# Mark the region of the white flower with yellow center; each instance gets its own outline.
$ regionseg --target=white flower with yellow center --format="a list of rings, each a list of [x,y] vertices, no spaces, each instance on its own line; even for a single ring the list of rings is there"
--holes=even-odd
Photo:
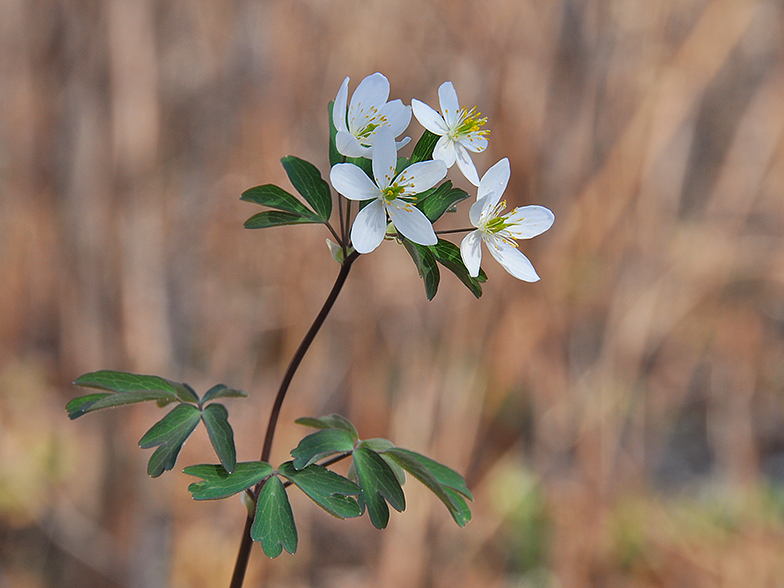
[[[443,160],[449,169],[456,161],[463,175],[475,186],[479,186],[479,179],[476,169],[468,151],[483,152],[487,146],[487,140],[485,136],[490,130],[480,128],[485,124],[487,119],[480,116],[475,107],[469,110],[460,107],[456,92],[451,82],[445,82],[440,86],[438,91],[441,114],[419,100],[413,99],[412,104],[413,113],[419,122],[429,131],[441,137],[434,148],[433,159]]]
[[[508,159],[504,157],[487,171],[480,181],[476,200],[469,212],[470,221],[476,229],[464,237],[460,249],[462,258],[472,278],[478,276],[482,258],[481,243],[483,241],[495,259],[514,277],[529,282],[534,282],[540,279],[533,266],[526,256],[519,251],[516,239],[527,239],[537,236],[550,228],[554,221],[554,214],[547,208],[535,205],[516,208],[505,215],[501,214],[506,206],[506,201],[499,202],[510,178],[510,167]]]
[[[398,137],[408,127],[411,116],[411,107],[405,105],[399,100],[387,102],[390,88],[387,78],[380,73],[375,73],[362,80],[354,92],[347,110],[349,77],[345,78],[334,101],[332,114],[336,132],[336,147],[338,152],[347,157],[371,157],[376,134],[379,128],[388,127],[392,132],[393,137]],[[397,143],[398,149],[408,143],[410,138],[406,137]]]
[[[351,163],[336,164],[330,171],[330,180],[334,188],[349,200],[370,201],[357,215],[351,228],[351,242],[356,251],[363,254],[371,252],[382,242],[387,231],[387,216],[401,234],[413,242],[423,245],[435,245],[438,241],[429,219],[414,204],[416,195],[433,187],[446,176],[447,168],[443,161],[435,160],[415,163],[396,175],[397,158],[394,138],[391,130],[383,127],[377,130],[372,157],[372,168],[375,182],[359,167]]]

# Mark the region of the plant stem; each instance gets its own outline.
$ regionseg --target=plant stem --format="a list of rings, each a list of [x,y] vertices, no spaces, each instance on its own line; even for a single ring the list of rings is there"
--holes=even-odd
[[[345,260],[341,268],[334,285],[319,313],[297,349],[288,366],[281,383],[271,411],[260,460],[267,462],[270,456],[276,427],[284,398],[296,371],[318,332],[325,321],[345,283],[352,264],[359,257],[359,253],[353,252]],[[252,544],[250,533],[253,520],[253,516],[249,514],[246,523],[231,582],[230,588],[241,588],[245,576]],[[257,497],[261,486],[261,482],[253,489],[253,495]]]
[[[452,234],[464,232],[470,232],[475,230],[475,228],[462,228],[460,229],[450,229],[435,231],[436,234]]]

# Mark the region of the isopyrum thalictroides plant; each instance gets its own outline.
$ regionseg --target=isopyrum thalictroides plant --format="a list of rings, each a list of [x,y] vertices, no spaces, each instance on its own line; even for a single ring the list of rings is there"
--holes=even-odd
[[[482,243],[507,272],[522,281],[533,282],[540,279],[528,258],[518,249],[517,239],[529,239],[549,229],[555,220],[551,211],[541,206],[524,206],[505,213],[506,203],[502,198],[511,174],[508,158],[501,159],[480,178],[469,152],[482,152],[488,145],[485,117],[461,107],[452,82],[446,82],[438,88],[440,112],[415,98],[408,107],[399,100],[388,101],[389,82],[380,72],[364,78],[348,100],[349,77],[345,79],[330,106],[329,181],[339,196],[335,196],[315,165],[293,156],[283,157],[282,164],[299,197],[271,183],[247,189],[240,199],[268,208],[245,221],[245,228],[258,229],[305,223],[324,225],[329,231],[328,250],[340,267],[335,284],[287,368],[272,406],[259,461],[238,463],[227,408],[218,400],[248,395],[219,383],[200,395],[191,386],[156,376],[104,370],[81,375],[73,384],[98,391],[71,400],[65,407],[71,420],[100,409],[153,400],[162,408],[174,405],[138,442],[142,449],[156,448],[148,462],[148,474],[154,478],[173,468],[184,443],[200,423],[205,427],[219,463],[187,466],[183,472],[198,479],[187,488],[195,500],[218,500],[241,493],[248,514],[230,587],[241,587],[253,542],[259,542],[268,558],[297,551],[298,535],[287,492],[294,486],[327,512],[340,519],[368,515],[372,526],[383,530],[389,521],[389,506],[400,512],[407,506],[402,488],[407,474],[419,480],[441,500],[456,523],[464,527],[472,517],[467,502],[473,498],[463,478],[452,469],[410,449],[400,448],[384,438],[362,439],[353,424],[338,414],[297,419],[296,423],[315,429],[290,451],[292,459],[276,466],[269,463],[278,417],[292,378],[337,298],[355,261],[387,240],[403,245],[422,277],[428,301],[436,295],[440,279],[439,265],[453,273],[478,299],[487,278],[481,269]],[[445,178],[454,163],[478,192],[468,211],[469,228],[435,231],[432,225],[470,195]],[[409,137],[399,138],[409,126],[412,112],[425,130],[408,158],[397,152],[410,141]],[[343,459],[352,460],[346,478],[328,467]],[[466,233],[459,247],[438,235]]]

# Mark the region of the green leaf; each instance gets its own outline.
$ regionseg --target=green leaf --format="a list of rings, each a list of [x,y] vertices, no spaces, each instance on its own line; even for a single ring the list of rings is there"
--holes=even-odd
[[[254,203],[272,208],[310,219],[313,222],[322,222],[322,219],[293,195],[279,187],[272,184],[263,185],[251,188],[242,193],[240,200]]]
[[[335,413],[326,416],[317,418],[305,417],[297,419],[295,423],[306,426],[319,429],[328,429],[332,428],[345,430],[350,433],[354,440],[358,440],[358,434],[356,429],[353,424],[341,415]]]
[[[273,467],[265,462],[258,461],[254,462],[237,462],[236,467],[232,473],[227,472],[222,465],[204,464],[185,467],[183,473],[200,478],[204,481],[189,484],[188,490],[194,500],[212,500],[225,498],[243,491],[253,486],[273,473]]]
[[[272,476],[265,483],[260,492],[257,502],[255,518],[251,528],[251,538],[255,541],[260,541],[264,552],[269,558],[274,558],[280,555],[283,549],[293,555],[296,551],[298,539],[292,511],[285,488],[277,476]]]
[[[199,404],[199,399],[198,395],[193,388],[189,385],[185,383],[182,384],[172,383],[178,390],[177,397],[184,401],[195,404]]]
[[[354,447],[354,439],[350,433],[341,429],[324,429],[307,436],[302,439],[296,448],[291,451],[291,455],[294,457],[293,464],[296,469],[300,470],[322,459],[337,453],[350,453]]]
[[[360,487],[350,480],[330,470],[318,465],[311,465],[301,470],[295,469],[292,462],[286,462],[280,466],[279,473],[297,486],[313,501],[331,515],[341,519],[356,517],[361,515],[360,507],[352,496],[358,495],[363,491]]]
[[[374,439],[363,440],[359,445],[363,447],[366,447],[378,453],[386,451],[395,447],[393,443],[390,440],[382,438],[372,438]]]
[[[414,148],[410,159],[410,163],[413,164],[418,162],[432,159],[433,151],[440,137],[429,131],[426,129]]]
[[[241,390],[229,388],[222,384],[218,384],[209,389],[204,395],[202,399],[202,404],[219,398],[238,397],[248,397],[247,393]]]
[[[319,223],[322,221],[291,213],[273,210],[274,211],[266,211],[258,213],[247,220],[243,226],[247,229],[260,229],[278,226],[301,224],[308,224]]]
[[[405,470],[389,457],[384,453],[378,453],[381,457],[390,467],[395,475],[398,482],[401,486],[405,485],[407,479],[406,476]]]
[[[435,477],[421,462],[408,451],[394,448],[384,453],[384,455],[392,459],[405,470],[420,481],[438,497],[442,501],[459,524],[457,516],[460,510],[459,506],[453,503],[452,499]]]
[[[148,462],[148,474],[152,477],[158,477],[166,470],[171,470],[175,464],[178,455],[184,443],[198,424],[201,417],[201,413],[198,408],[190,404],[179,404],[148,430],[139,442],[139,446],[144,449],[159,446]]]
[[[450,513],[455,521],[460,527],[464,527],[471,520],[472,516],[471,512],[463,496],[462,496],[452,488],[444,487],[445,491],[450,498],[456,510],[450,510]]]
[[[326,222],[330,218],[332,207],[332,198],[329,186],[322,178],[320,171],[311,163],[293,156],[282,157],[281,162],[293,186],[306,200],[321,219]]]
[[[228,412],[224,405],[216,402],[205,407],[201,413],[201,417],[207,430],[212,445],[223,466],[227,472],[232,473],[236,466],[236,454],[233,431],[228,421]]]
[[[198,402],[198,398],[190,387],[156,376],[142,375],[107,370],[103,370],[82,375],[74,381],[74,385],[110,391],[110,394],[96,393],[76,398],[69,402],[66,406],[69,418],[74,419],[96,410],[151,400],[168,403],[178,398],[186,402]]]
[[[329,102],[328,106],[329,126],[329,152],[330,166],[333,166],[344,161],[343,155],[339,153],[336,147],[336,138],[337,130],[334,124],[333,115],[334,100]]]
[[[438,244],[428,247],[435,259],[454,274],[472,293],[477,298],[481,297],[482,291],[481,282],[486,281],[486,276],[480,268],[480,275],[477,279],[471,277],[462,259],[459,248],[450,241],[439,239]],[[480,278],[484,275],[484,279]]]
[[[419,274],[423,279],[426,292],[426,296],[429,301],[433,299],[437,292],[440,279],[440,273],[434,256],[428,247],[417,244],[403,237],[402,242],[417,267]]]
[[[444,186],[451,186],[451,182],[445,182],[431,195],[423,199],[420,199],[416,206],[428,217],[432,224],[437,221],[445,212],[453,208],[459,202],[467,198],[469,194],[460,188],[443,189]]]
[[[395,451],[400,454],[404,454],[418,461],[429,470],[440,484],[448,488],[452,488],[467,498],[473,501],[472,495],[468,488],[464,479],[461,475],[452,469],[428,457],[413,451],[396,447]]]
[[[66,406],[66,410],[68,413],[68,417],[72,420],[81,416],[87,412],[97,401],[109,396],[114,396],[110,393],[95,393],[75,398],[69,401]]]
[[[389,518],[389,510],[386,504],[387,500],[391,506],[400,512],[405,509],[405,497],[402,489],[389,465],[376,453],[365,447],[358,447],[353,454],[353,459],[362,489],[362,497],[366,505],[372,524],[379,529],[386,528]]]

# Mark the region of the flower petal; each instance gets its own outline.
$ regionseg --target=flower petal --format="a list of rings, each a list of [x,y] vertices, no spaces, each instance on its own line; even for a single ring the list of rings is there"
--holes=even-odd
[[[471,277],[477,277],[480,269],[482,256],[481,247],[482,238],[481,237],[481,232],[477,230],[466,235],[461,242],[460,249],[461,256]]]
[[[372,166],[374,177],[379,188],[382,190],[390,186],[396,174],[397,152],[394,138],[391,130],[386,125],[377,129],[373,146],[372,162]]]
[[[443,161],[449,169],[455,162],[456,158],[455,143],[448,135],[443,135],[437,142],[433,152],[433,159]]]
[[[360,210],[355,219],[351,231],[351,238],[352,244],[356,251],[362,254],[369,253],[379,246],[383,240],[386,232],[387,223],[386,216],[383,204],[381,200],[377,199],[372,202]]]
[[[478,200],[492,193],[492,197],[490,200],[490,206],[495,207],[507,187],[510,176],[510,164],[508,158],[503,158],[486,171],[478,185],[477,200]]]
[[[488,144],[487,138],[477,132],[472,132],[467,135],[460,137],[459,141],[465,148],[473,152],[481,152],[485,150]]]
[[[532,264],[525,255],[521,253],[517,247],[511,245],[499,238],[485,235],[484,239],[490,252],[497,261],[501,264],[504,269],[514,277],[527,282],[535,282],[540,279]]]
[[[477,171],[471,158],[462,144],[453,142],[457,165],[463,174],[474,186],[478,186],[480,182]]]
[[[395,199],[391,203],[387,204],[386,208],[391,220],[399,232],[412,241],[421,245],[435,245],[438,241],[430,221],[425,214],[411,204],[400,199]]]
[[[397,137],[404,132],[410,123],[412,111],[411,106],[404,105],[400,99],[388,102],[381,108],[381,115],[386,119],[386,123],[390,128],[394,137]]]
[[[352,132],[359,131],[366,125],[366,121],[374,116],[385,104],[389,95],[390,86],[386,77],[382,74],[377,72],[363,79],[355,90],[350,103],[348,116],[349,120],[349,127]]]
[[[359,142],[356,137],[346,130],[339,130],[336,135],[336,147],[339,153],[347,157],[370,157],[372,153],[372,148],[363,146]]]
[[[493,204],[491,200],[494,194],[489,193],[472,204],[469,210],[469,219],[474,227],[479,227],[479,225],[482,213],[486,208],[492,209]]]
[[[374,185],[372,181],[361,168],[351,163],[339,163],[332,167],[330,171],[330,181],[335,190],[350,200],[356,200],[360,201],[379,198],[380,194],[378,187]]]
[[[444,162],[440,160],[430,160],[413,164],[403,170],[395,180],[396,183],[404,188],[404,195],[414,195],[428,190],[434,186],[446,176],[448,170]]]
[[[420,124],[429,131],[439,136],[447,134],[449,130],[442,116],[436,111],[426,104],[416,99],[412,99],[411,107],[414,115]]]
[[[546,231],[553,225],[555,217],[553,213],[548,209],[544,207],[536,205],[515,208],[506,218],[504,222],[508,225],[507,229],[512,236],[517,239],[528,239],[536,236]]]
[[[457,121],[460,107],[457,95],[452,82],[446,81],[438,88],[439,101],[442,114],[448,128],[452,129]]]
[[[342,130],[347,131],[346,116],[348,86],[350,77],[346,77],[340,87],[336,96],[333,106],[333,123],[338,131]]]

